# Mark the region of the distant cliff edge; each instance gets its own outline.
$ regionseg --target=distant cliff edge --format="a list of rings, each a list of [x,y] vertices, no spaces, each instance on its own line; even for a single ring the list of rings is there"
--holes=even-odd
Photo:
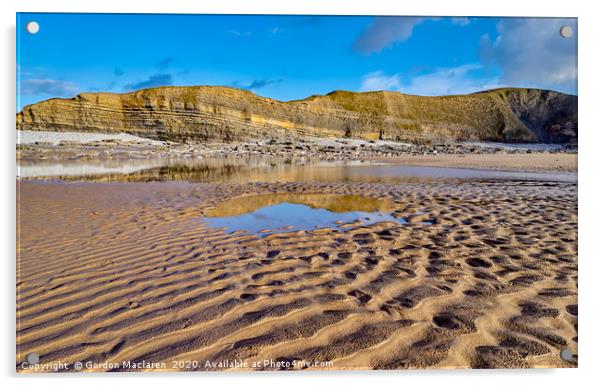
[[[335,91],[326,95],[312,96],[303,100],[284,102],[258,96],[248,91],[227,87],[191,86],[187,87],[158,87],[123,94],[107,93],[84,93],[70,99],[54,98],[25,107],[16,117],[18,129],[31,130],[97,132],[124,132],[154,139],[184,142],[222,142],[300,136],[357,138],[371,140],[379,139],[420,143],[449,140],[478,140],[512,142],[577,143],[577,96],[536,89],[503,88],[473,94],[431,97],[417,96],[385,91],[360,93],[343,91]]]

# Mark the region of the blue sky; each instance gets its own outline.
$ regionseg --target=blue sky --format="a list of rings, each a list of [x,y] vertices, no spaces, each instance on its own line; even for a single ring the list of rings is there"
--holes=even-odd
[[[503,86],[542,88],[577,94],[577,23],[575,19],[374,17],[362,16],[262,16],[206,15],[50,14],[21,13],[17,15],[17,108],[53,97],[72,97],[81,92],[109,91],[122,93],[141,88],[165,85],[223,85],[249,89],[259,95],[281,100],[299,99],[340,89],[355,91],[390,90],[421,95],[441,95],[473,92]],[[560,36],[559,29],[565,25],[573,26],[574,34],[569,40]],[[41,30],[33,35],[24,31],[29,21],[38,21]]]

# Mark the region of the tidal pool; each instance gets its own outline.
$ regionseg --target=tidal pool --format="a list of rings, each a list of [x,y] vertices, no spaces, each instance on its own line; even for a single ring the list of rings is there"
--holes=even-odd
[[[268,195],[243,196],[225,201],[207,212],[203,220],[213,227],[224,228],[228,233],[242,231],[261,236],[265,236],[273,233],[290,232],[302,230],[308,231],[323,228],[345,228],[351,225],[368,225],[385,221],[390,221],[402,224],[408,223],[405,219],[396,217],[390,214],[393,205],[391,200],[352,195],[304,194],[272,194]]]
[[[250,182],[359,182],[392,184],[471,180],[508,180],[576,182],[577,172],[546,172],[487,170],[463,168],[412,166],[374,162],[342,161],[326,162],[263,157],[265,158],[238,158],[183,160],[155,159],[143,160],[77,161],[58,163],[36,162],[32,163],[24,162],[19,164],[17,175],[21,179],[40,179],[76,181],[135,182],[168,181],[210,182],[214,183],[229,182],[245,183]]]

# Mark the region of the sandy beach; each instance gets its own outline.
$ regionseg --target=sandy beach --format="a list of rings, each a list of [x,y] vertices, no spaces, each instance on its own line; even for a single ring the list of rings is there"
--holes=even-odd
[[[562,360],[558,352],[566,346],[577,354],[577,191],[575,183],[518,181],[410,184],[277,182],[235,183],[68,183],[17,181],[19,193],[17,292],[17,371],[28,353],[38,352],[42,363],[90,363],[84,371],[359,369],[534,367],[576,367],[577,355],[571,361]],[[402,224],[391,222],[304,231],[277,232],[263,237],[211,227],[203,217],[230,199],[269,194],[303,194],[358,195],[389,200],[393,216],[417,220]],[[120,364],[119,368],[93,367],[100,363]]]
[[[559,153],[554,154],[538,152],[540,153],[522,154],[505,154],[501,153],[489,154],[472,154],[470,155],[458,154],[425,155],[399,156],[385,159],[381,158],[375,158],[376,160],[385,161],[390,163],[420,166],[446,167],[463,168],[489,169],[510,170],[529,170],[533,171],[537,170],[577,172],[577,154]]]

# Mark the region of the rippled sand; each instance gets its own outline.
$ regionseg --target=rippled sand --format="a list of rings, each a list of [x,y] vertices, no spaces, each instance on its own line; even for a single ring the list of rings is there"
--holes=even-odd
[[[200,361],[199,370],[207,370],[206,361],[304,360],[333,363],[328,369],[373,369],[515,367],[575,367],[578,362],[561,360],[559,353],[565,346],[577,353],[577,189],[575,183],[465,182],[450,184],[289,183],[220,184],[152,183],[67,183],[19,182],[19,228],[17,280],[17,370],[29,352],[39,353],[41,362],[164,362],[171,371],[174,360]],[[317,193],[361,195],[392,200],[394,214],[420,220],[406,225],[389,222],[343,230],[330,229],[273,234],[263,238],[211,228],[201,220],[202,215],[226,199],[260,193]]]

